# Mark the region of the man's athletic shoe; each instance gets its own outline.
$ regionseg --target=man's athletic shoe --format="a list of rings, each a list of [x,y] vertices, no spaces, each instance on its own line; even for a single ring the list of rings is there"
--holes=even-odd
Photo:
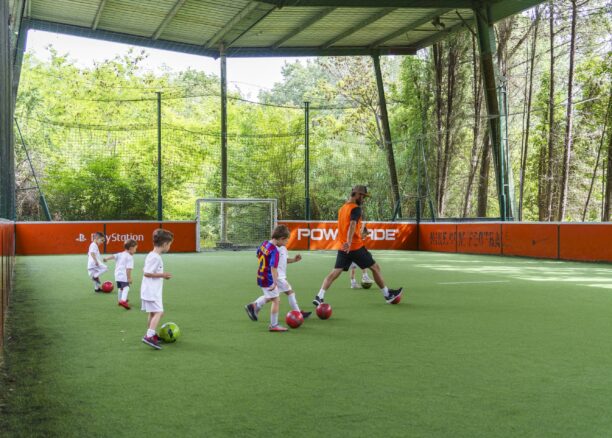
[[[301,311],[302,316],[305,320],[306,319],[313,313],[311,312]]]
[[[123,307],[127,310],[130,310],[131,308],[127,302],[128,301],[119,301],[118,304],[119,306]]]
[[[360,284],[355,281],[353,281],[352,280],[350,288],[351,287],[353,289],[360,289],[362,288]]]
[[[154,348],[159,350],[163,348],[161,346],[159,343],[157,336],[155,335],[156,336],[146,337],[146,336],[142,338],[142,342]]]
[[[401,286],[400,288],[396,290],[392,289],[389,289],[389,292],[388,297],[385,297],[386,303],[390,303],[398,297],[402,295],[402,291],[403,289]]]
[[[280,325],[277,325],[273,326],[269,326],[269,331],[272,332],[287,332],[288,330],[287,328]]]
[[[94,291],[94,293],[103,293],[102,289],[100,288],[95,288]]]
[[[257,312],[254,305],[252,303],[245,305],[245,309],[247,314],[252,321],[258,321]]]
[[[324,299],[323,298],[319,298],[317,294],[313,300],[312,302],[315,306],[319,306],[320,304],[324,303]]]

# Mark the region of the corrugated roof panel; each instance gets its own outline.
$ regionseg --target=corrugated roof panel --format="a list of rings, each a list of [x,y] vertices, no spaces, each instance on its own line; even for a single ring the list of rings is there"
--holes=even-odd
[[[177,0],[107,0],[96,31],[92,30],[92,25],[102,0],[31,0],[31,25],[35,28],[143,45],[149,47],[170,47],[173,42],[186,44],[176,46],[177,50],[193,53],[216,54],[221,40],[231,45],[229,55],[241,56],[241,48],[245,49],[244,56],[269,54],[290,56],[294,47],[296,54],[354,54],[369,53],[373,44],[386,53],[410,53],[417,43],[422,46],[434,42],[433,34],[443,38],[465,21],[473,23],[473,11],[469,9],[453,10],[441,15],[438,26],[431,23],[431,18],[440,12],[439,2],[431,2],[419,8],[397,8],[393,10],[380,7],[373,1],[358,7],[339,7],[324,16],[332,7],[306,6],[306,1],[297,2],[300,6],[286,6],[275,10],[273,2],[249,0],[187,0],[163,29],[156,42],[151,38],[175,6]],[[542,0],[491,0],[492,13],[497,20],[544,1]],[[201,47],[212,39],[216,41],[211,50]],[[278,51],[272,48],[280,40],[282,44]],[[306,23],[311,24],[304,31],[297,31]],[[415,30],[409,27],[410,22],[419,24]],[[321,14],[321,18],[316,23],[311,20]],[[221,39],[219,32],[226,29]]]
[[[338,8],[318,22],[309,27],[308,31],[302,33],[297,37],[292,39],[287,42],[286,46],[313,46],[317,47],[323,45],[337,36],[381,10],[379,9],[370,10],[372,9]]]
[[[108,0],[102,13],[99,24],[99,28],[112,31],[127,33],[144,36],[151,36],[163,21],[165,17],[175,4],[175,0],[159,0],[146,2],[144,6],[142,1],[134,0]]]
[[[230,6],[227,2],[219,1],[211,1],[203,2],[200,0],[188,0],[179,11],[163,32],[160,38],[202,45],[212,38],[219,30],[246,6],[249,2],[245,0],[235,0]]]
[[[431,15],[432,11],[421,9],[399,9],[387,15],[341,40],[336,43],[335,46],[368,46],[392,33],[393,31],[411,24],[416,23]]]
[[[273,11],[258,23],[241,38],[235,44],[247,47],[260,47],[271,46],[292,32],[301,25],[320,12],[320,10],[309,8],[292,8],[288,10],[282,9]],[[299,34],[295,37],[299,40]]]
[[[407,46],[415,44],[420,41],[427,38],[431,37],[437,33],[434,29],[430,31],[411,31],[401,35],[385,43],[384,46]]]
[[[68,24],[72,24],[85,27],[91,27],[99,4],[98,0],[57,0],[53,2],[32,0],[31,11],[31,17],[38,19]]]

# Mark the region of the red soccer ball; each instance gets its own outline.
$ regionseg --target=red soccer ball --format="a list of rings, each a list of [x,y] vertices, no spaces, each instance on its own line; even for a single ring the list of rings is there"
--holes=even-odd
[[[291,327],[292,328],[297,328],[301,326],[304,321],[304,319],[300,311],[293,310],[288,313],[287,313],[285,321],[286,321],[287,325]]]
[[[114,287],[112,282],[108,281],[105,281],[101,286],[101,290],[106,293],[111,293]]]
[[[399,304],[401,301],[402,295],[397,296],[392,302],[391,300],[391,304]]]
[[[332,308],[330,304],[326,303],[321,303],[323,304],[318,305],[316,309],[316,312],[319,318],[325,320],[331,317],[332,313]]]

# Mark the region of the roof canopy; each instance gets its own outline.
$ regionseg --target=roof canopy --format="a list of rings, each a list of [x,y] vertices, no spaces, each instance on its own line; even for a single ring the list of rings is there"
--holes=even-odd
[[[24,23],[30,28],[195,54],[218,57],[222,46],[228,57],[278,56],[304,56],[392,54],[413,54],[419,49],[426,47],[467,23],[471,23],[474,17],[473,6],[480,4],[490,8],[490,18],[496,21],[543,2],[540,0],[494,0],[477,2],[472,0],[378,0],[374,1],[356,0],[160,0],[151,1],[130,0],[26,0]]]

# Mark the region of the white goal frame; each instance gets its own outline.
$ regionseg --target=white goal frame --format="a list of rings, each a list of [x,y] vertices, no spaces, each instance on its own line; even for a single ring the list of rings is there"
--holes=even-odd
[[[269,204],[271,221],[270,235],[271,235],[278,222],[277,210],[278,200],[274,198],[199,198],[195,200],[196,204],[196,252],[203,252],[200,244],[201,236],[200,238],[201,226],[201,205],[204,203],[221,203],[226,202],[234,204],[242,204],[265,203]],[[220,228],[223,229],[223,220]]]

